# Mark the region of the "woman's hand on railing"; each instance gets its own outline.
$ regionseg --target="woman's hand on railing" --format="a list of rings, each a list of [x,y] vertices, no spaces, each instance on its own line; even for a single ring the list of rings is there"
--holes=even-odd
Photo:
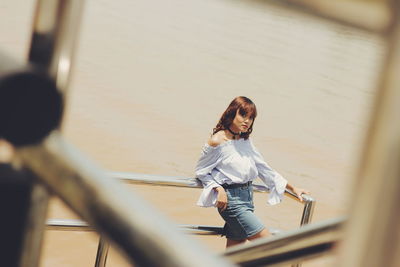
[[[292,191],[302,203],[303,201],[302,193],[303,194],[309,194],[311,193],[307,190],[300,188],[298,188],[288,183],[287,182],[286,188]]]
[[[301,188],[293,187],[292,191],[294,192],[301,202],[303,202],[302,194],[310,194],[310,192],[306,190]]]

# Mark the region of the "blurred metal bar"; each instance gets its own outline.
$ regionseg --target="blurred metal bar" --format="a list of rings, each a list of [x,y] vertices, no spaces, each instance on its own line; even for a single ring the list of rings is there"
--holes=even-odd
[[[84,221],[75,219],[48,219],[46,223],[47,227],[45,228],[48,230],[69,231],[93,231],[95,230],[91,227],[90,227],[88,223]]]
[[[47,230],[66,231],[96,231],[89,224],[81,220],[73,219],[48,219],[46,223],[47,227],[46,228]],[[186,224],[176,226],[181,230],[188,234],[209,235],[221,235],[223,232],[223,227],[214,226],[198,225],[190,225]],[[269,228],[269,232],[274,235],[282,232],[281,230],[273,228]]]
[[[67,88],[73,59],[77,36],[79,32],[79,28],[84,4],[85,0],[37,0],[36,9],[33,26],[33,32],[29,57],[29,61],[42,66],[56,82],[58,89],[65,93]]]
[[[41,96],[55,89],[48,77],[33,67],[27,64],[17,63],[5,55],[0,54],[0,137],[12,142],[16,145],[20,145],[29,140],[39,141],[37,133],[41,132],[47,125],[35,124],[35,129],[30,129],[30,127],[25,125],[25,122],[33,122],[29,116],[37,114],[36,110],[32,110],[33,107],[41,106],[42,107],[47,104],[41,105],[45,101],[32,103],[33,100],[24,98],[23,92],[33,95]],[[27,200],[23,209],[26,214],[19,219],[23,220],[23,225],[21,229],[23,233],[23,238],[21,241],[21,247],[18,251],[19,255],[19,259],[17,264],[12,264],[9,266],[26,266],[33,267],[38,266],[46,213],[48,202],[48,193],[42,186],[30,180],[26,180],[24,185],[20,184],[19,187],[14,186],[9,190],[15,190],[15,195],[13,198],[8,199],[4,204],[12,206],[16,203]],[[28,172],[18,170],[14,170],[14,176],[19,176],[19,173],[24,173],[29,176]],[[26,117],[21,107],[27,108],[30,114]],[[19,194],[24,187],[26,197]],[[36,93],[36,89],[41,89],[41,92]],[[42,122],[46,121],[41,118],[38,119]],[[14,221],[17,226],[20,222]],[[15,196],[20,197],[20,201]],[[2,214],[7,218],[7,214]]]
[[[40,253],[41,251],[46,218],[49,199],[49,193],[43,185],[33,182],[32,189],[30,197],[29,209],[27,215],[26,222],[25,220],[26,227],[24,235],[23,252],[21,256],[21,262],[19,266],[28,267],[33,267],[39,265]]]
[[[89,224],[81,220],[71,219],[48,219],[46,225],[47,225],[46,230],[70,231],[95,231]],[[188,233],[197,234],[217,235],[222,234],[222,227],[207,226],[201,225],[178,225],[178,228]]]
[[[223,227],[210,226],[198,225],[181,225],[177,226],[182,230],[186,232],[185,233],[197,235],[221,235],[223,232]]]
[[[241,266],[278,266],[285,265],[323,255],[330,252],[335,243],[342,239],[342,226],[345,220],[343,217],[322,222],[310,224],[293,231],[282,233],[276,236],[256,240],[252,242],[227,249],[223,255],[233,262]]]
[[[207,251],[204,247],[180,234],[176,228],[146,203],[126,189],[122,184],[116,182],[81,155],[71,146],[64,142],[56,132],[41,144],[23,147],[16,149],[16,157],[28,168],[38,175],[41,181],[51,188],[68,206],[97,230],[106,239],[112,241],[114,246],[121,249],[132,262],[144,266],[232,266],[228,262]]]
[[[31,44],[29,55],[29,62],[36,66],[42,67],[46,73],[52,77],[56,82],[58,89],[65,91],[67,87],[72,58],[72,54],[80,20],[83,0],[38,0],[36,6]],[[31,267],[38,266],[48,204],[49,198],[49,194],[42,184],[33,183],[32,196],[27,218],[28,222],[24,242],[23,254],[21,258],[21,267]]]
[[[348,26],[364,30],[375,33],[382,33],[386,32],[390,25],[392,19],[389,7],[385,1],[340,0],[331,1],[333,0],[262,0],[261,2],[297,11],[305,14],[309,14],[320,18],[325,19]]]
[[[21,257],[24,252],[24,245],[26,242],[25,234],[29,228],[27,221],[32,193],[32,183],[33,178],[24,170],[16,170],[12,165],[5,163],[0,163],[0,210],[2,217],[0,221],[0,244],[1,266],[21,266]]]
[[[349,210],[350,216],[346,231],[347,236],[341,248],[340,265],[346,267],[366,267],[379,266],[392,267],[399,266],[400,260],[400,215],[399,211],[400,195],[398,191],[400,187],[400,83],[399,75],[400,69],[400,1],[392,1],[392,9],[395,19],[391,29],[386,36],[387,46],[387,53],[377,90],[377,95],[375,101],[375,106],[369,126],[369,131],[366,139],[357,177],[355,181],[353,191],[354,201]]]
[[[109,246],[108,242],[106,242],[101,236],[99,239],[98,249],[97,251],[96,258],[95,267],[105,267],[108,254]]]

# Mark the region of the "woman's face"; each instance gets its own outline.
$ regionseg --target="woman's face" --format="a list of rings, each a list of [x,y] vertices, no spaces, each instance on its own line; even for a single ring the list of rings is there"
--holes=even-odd
[[[232,131],[237,132],[247,132],[249,128],[250,128],[252,124],[254,119],[249,116],[251,115],[244,115],[240,114],[239,110],[237,110],[236,115],[233,121],[232,122],[231,127],[230,127]]]

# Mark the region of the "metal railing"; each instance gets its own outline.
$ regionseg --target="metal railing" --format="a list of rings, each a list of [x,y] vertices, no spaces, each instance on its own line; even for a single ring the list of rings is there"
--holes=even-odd
[[[343,217],[322,222],[311,224],[291,231],[283,232],[270,229],[271,237],[257,240],[247,244],[228,249],[223,255],[236,264],[243,266],[256,266],[268,264],[268,265],[280,263],[285,264],[290,263],[297,267],[299,261],[306,260],[314,257],[321,256],[329,252],[332,247],[337,241],[341,239],[342,231],[341,229],[345,220]],[[89,224],[81,220],[71,219],[48,219],[46,225],[46,230],[63,231],[96,231]],[[186,234],[201,235],[221,235],[223,228],[221,227],[198,225],[179,225],[178,228]],[[109,244],[100,236],[96,256],[95,267],[105,267],[109,248]]]
[[[258,240],[231,248],[227,249],[222,255],[230,260],[234,263],[241,266],[261,266],[259,265],[278,266],[284,264],[295,264],[300,261],[307,260],[325,255],[330,252],[332,248],[337,242],[343,238],[343,225],[346,221],[345,218],[337,218],[321,222],[315,223],[290,231],[282,232],[278,235]],[[66,219],[50,219],[47,222],[47,230],[70,231],[95,231],[87,223],[80,220]],[[179,228],[186,233],[192,234],[211,235],[220,234],[221,227],[187,225],[180,225]],[[109,247],[107,243],[100,237],[96,260],[95,267],[102,267],[106,265],[107,252]]]
[[[110,172],[108,175],[111,177],[116,178],[126,183],[135,184],[162,186],[184,187],[195,188],[203,188],[201,181],[195,178],[173,177],[169,176],[153,175],[133,173],[123,172]],[[284,195],[302,204],[304,204],[302,216],[300,221],[300,225],[308,224],[311,221],[315,205],[315,199],[309,195],[302,194],[303,202],[301,202],[297,195],[290,190],[286,189]],[[268,187],[262,184],[258,183],[253,183],[253,187],[255,192],[269,192]]]
[[[174,177],[170,176],[153,175],[122,172],[109,172],[108,176],[126,183],[133,184],[137,184],[157,186],[185,187],[190,188],[202,188],[201,181],[195,178]],[[47,221],[47,230],[54,230],[77,231],[93,231],[93,228],[89,226],[89,224],[80,220],[51,219]],[[308,224],[311,220],[316,201],[309,195],[303,195],[303,203],[291,190],[286,190],[285,195],[303,204],[304,204],[300,225]],[[219,235],[223,232],[223,227],[192,225],[180,225],[179,229],[183,230],[187,233],[193,234],[210,235]],[[105,240],[100,236],[95,266],[98,267],[104,267],[106,264],[107,255],[109,246]],[[269,189],[265,185],[259,184],[253,184],[254,191],[259,192],[269,192]],[[271,234],[275,234],[281,231],[275,229],[270,229]]]

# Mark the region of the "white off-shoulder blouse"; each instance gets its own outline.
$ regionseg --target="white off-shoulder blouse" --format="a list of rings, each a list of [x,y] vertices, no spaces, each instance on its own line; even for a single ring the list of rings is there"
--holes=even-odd
[[[250,139],[240,139],[238,140],[230,140],[214,147],[207,144],[204,145],[201,155],[196,167],[196,177],[200,179],[203,184],[203,190],[198,200],[197,205],[204,207],[211,207],[216,205],[217,196],[217,192],[212,189],[224,184],[240,184],[252,181],[258,177],[263,181],[270,190],[268,202],[271,206],[281,202],[288,181],[268,165],[252,143]]]

